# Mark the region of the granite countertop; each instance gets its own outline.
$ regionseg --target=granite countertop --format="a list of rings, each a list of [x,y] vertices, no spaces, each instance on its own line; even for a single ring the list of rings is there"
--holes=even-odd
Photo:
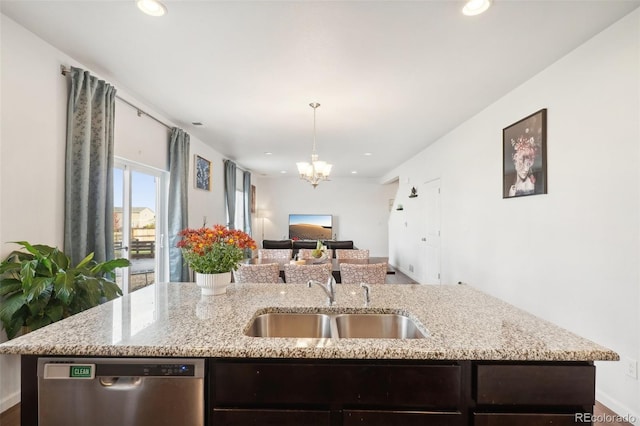
[[[298,311],[356,312],[364,309],[363,292],[357,285],[340,284],[336,286],[336,305],[328,308],[324,291],[314,286],[310,289],[303,285],[271,284],[231,284],[223,296],[202,296],[194,283],[163,283],[153,285],[0,345],[0,354],[33,354],[95,356],[204,357],[386,359],[576,361],[619,360],[619,354],[465,285],[371,285],[371,302],[366,310],[370,312],[394,312],[408,314],[429,336],[424,339],[317,339],[248,337],[244,333],[255,313]]]

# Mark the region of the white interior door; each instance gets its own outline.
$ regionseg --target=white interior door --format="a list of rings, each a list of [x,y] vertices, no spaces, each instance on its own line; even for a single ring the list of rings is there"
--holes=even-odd
[[[426,223],[425,230],[425,235],[421,238],[421,242],[424,246],[423,252],[425,253],[425,284],[440,284],[441,262],[441,209],[440,198],[441,194],[440,179],[425,182],[423,192],[424,197],[425,219]]]

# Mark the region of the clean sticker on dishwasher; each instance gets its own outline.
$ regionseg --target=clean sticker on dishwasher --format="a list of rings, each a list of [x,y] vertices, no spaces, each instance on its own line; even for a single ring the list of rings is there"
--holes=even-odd
[[[95,364],[76,364],[54,363],[44,365],[44,379],[95,379]]]

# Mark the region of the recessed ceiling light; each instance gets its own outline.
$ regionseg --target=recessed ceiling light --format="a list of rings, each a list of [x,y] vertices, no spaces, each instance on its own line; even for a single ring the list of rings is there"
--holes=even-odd
[[[288,172],[285,170],[281,170],[280,172],[281,174],[285,174]]]
[[[374,155],[370,152],[365,152],[364,155],[367,156],[371,156]]]
[[[359,173],[355,170],[351,171],[351,174],[355,174]]]
[[[491,4],[491,0],[468,0],[462,10],[463,15],[472,16],[480,14],[484,12],[489,8]]]
[[[139,9],[148,15],[157,17],[165,15],[167,13],[167,9],[164,4],[157,0],[136,0],[136,3]]]
[[[267,152],[269,151],[263,153],[266,155],[272,155],[272,152]]]

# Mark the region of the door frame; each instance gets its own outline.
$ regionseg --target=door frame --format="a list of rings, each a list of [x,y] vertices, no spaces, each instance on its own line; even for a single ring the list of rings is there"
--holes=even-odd
[[[122,245],[127,254],[123,256],[130,260],[130,243],[131,233],[123,230],[130,230],[131,224],[132,197],[131,190],[131,172],[137,172],[156,177],[155,197],[156,201],[156,225],[154,266],[155,272],[155,282],[166,282],[168,275],[168,251],[165,246],[168,229],[167,221],[168,177],[167,171],[156,168],[116,156],[114,160],[114,168],[123,169],[123,226]],[[122,286],[123,294],[128,294],[130,285],[130,267],[123,269]]]

